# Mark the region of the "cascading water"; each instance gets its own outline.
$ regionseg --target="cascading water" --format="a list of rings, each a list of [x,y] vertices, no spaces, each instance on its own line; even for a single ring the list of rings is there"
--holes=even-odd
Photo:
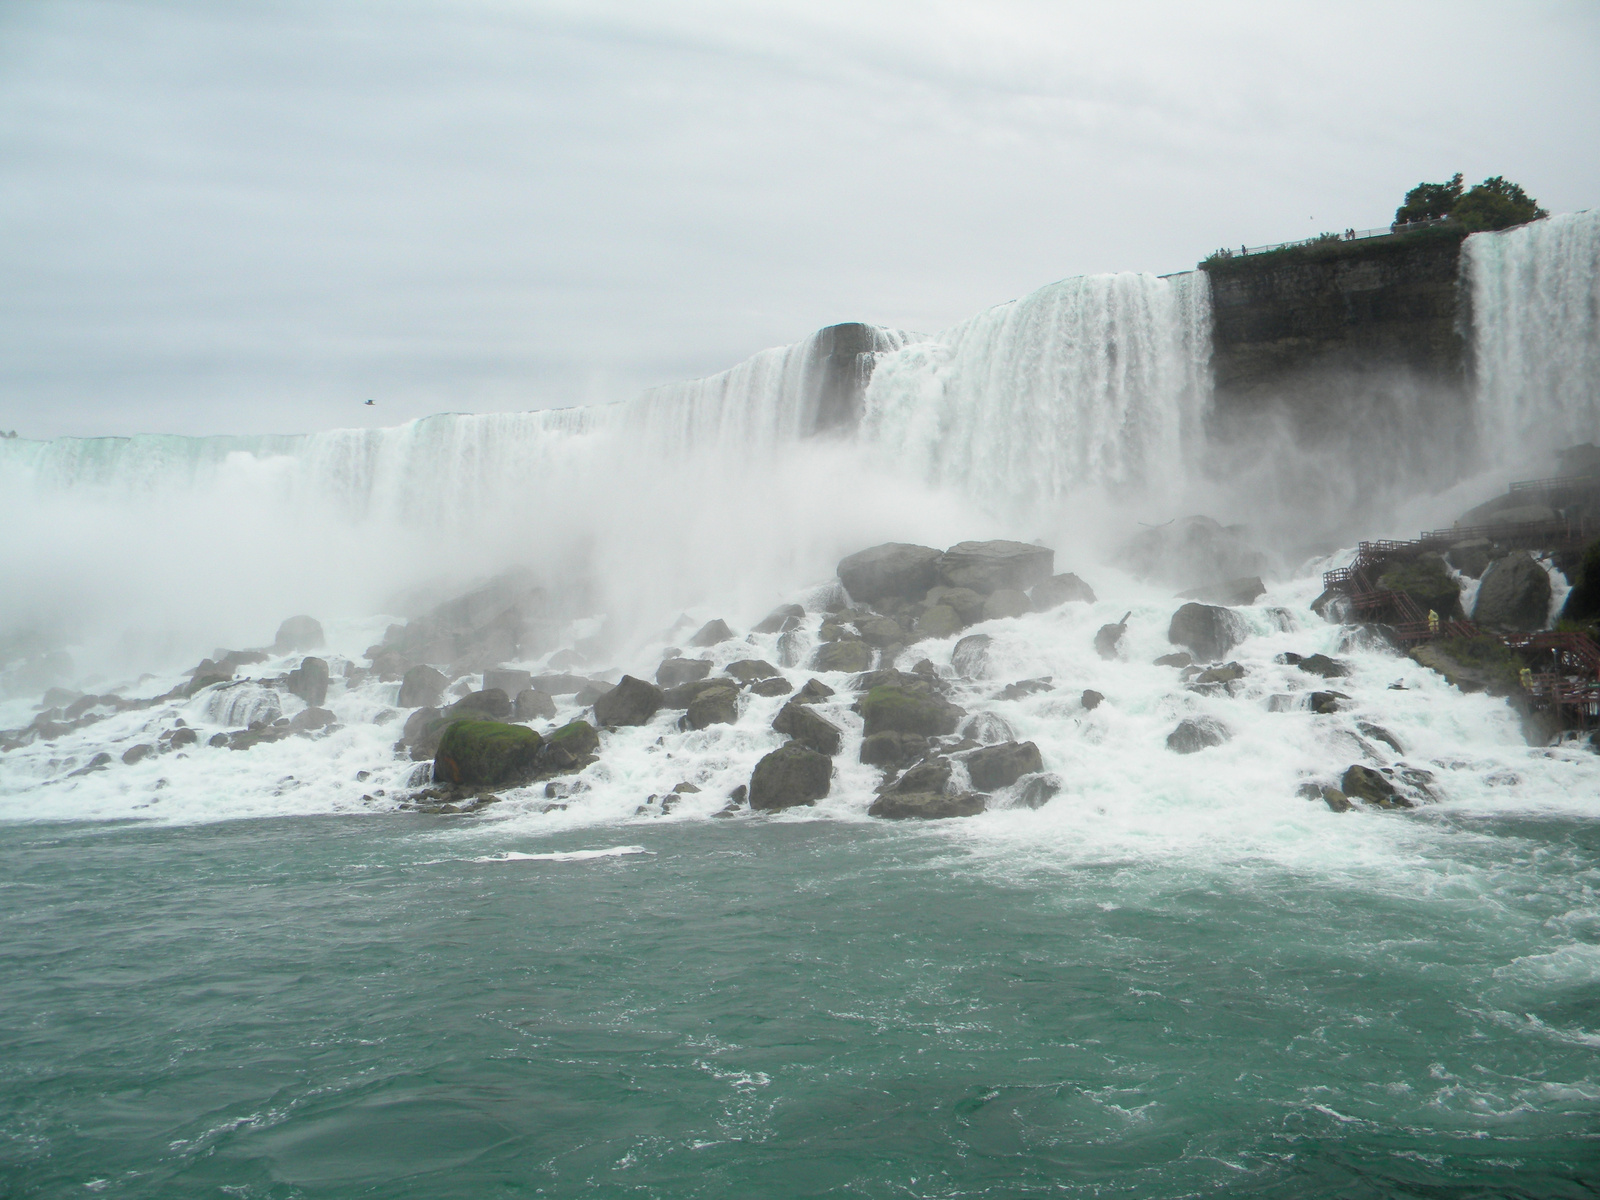
[[[1471,295],[1473,354],[1480,442],[1491,465],[1510,465],[1559,447],[1600,439],[1600,210],[1547,218],[1506,232],[1476,234],[1466,240],[1462,264]]]
[[[867,388],[863,436],[900,456],[903,464],[929,481],[955,486],[987,503],[1028,507],[1050,503],[1075,490],[1096,486],[1123,491],[1167,487],[1186,476],[1186,452],[1196,448],[1209,395],[1209,300],[1205,274],[1194,272],[1168,277],[1126,274],[1073,278],[1049,285],[1017,301],[988,310],[932,339],[912,344],[880,361]]]

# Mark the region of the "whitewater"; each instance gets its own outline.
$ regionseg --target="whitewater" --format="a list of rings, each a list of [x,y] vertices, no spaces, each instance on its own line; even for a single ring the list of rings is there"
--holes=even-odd
[[[0,440],[6,675],[0,729],[28,726],[46,684],[153,701],[0,755],[5,1067],[0,1067],[0,1175],[24,1194],[239,1195],[1203,1195],[1590,1194],[1597,1184],[1600,757],[1583,742],[1533,746],[1504,700],[1472,694],[1310,606],[1360,536],[1414,536],[1600,432],[1600,216],[1580,213],[1465,242],[1475,431],[1447,493],[1406,496],[1386,529],[1351,529],[1346,546],[1264,546],[1266,592],[1244,607],[1237,683],[1206,691],[1158,662],[1185,577],[1132,569],[1119,545],[1190,512],[1279,528],[1296,499],[1207,473],[1210,314],[1204,273],[1066,279],[931,336],[867,326],[848,355],[832,331],[616,405],[542,413],[436,416],[395,428],[293,437]],[[685,731],[669,709],[642,726],[601,730],[598,762],[557,785],[512,789],[468,818],[415,811],[429,768],[395,749],[409,711],[365,664],[388,630],[515,568],[544,589],[538,639],[510,668],[646,678],[705,621],[726,619],[735,637],[700,652],[713,666],[764,658],[796,689],[815,677],[835,690],[814,709],[845,733],[827,798],[773,816],[726,810],[758,761],[786,740],[770,724],[788,697],[740,694],[738,722]],[[935,546],[994,536],[1045,544],[1096,596],[918,641],[876,666],[928,664],[991,736],[1034,743],[1059,794],[1035,809],[1014,784],[971,819],[890,823],[866,815],[882,773],[864,764],[850,672],[812,671],[843,555],[888,540]],[[333,727],[239,751],[207,744],[214,735],[303,713],[306,702],[266,681],[167,697],[202,656],[271,643],[278,621],[304,611],[323,623]],[[1352,764],[1426,771],[1433,802],[1405,812],[1333,812],[1319,797]],[[1331,685],[1291,664],[1317,652],[1349,665],[1338,713],[1313,713],[1310,695]],[[1165,748],[1177,723],[1200,716],[1227,728],[1227,742],[1187,756]],[[304,656],[270,653],[240,674],[271,681]],[[786,602],[805,608],[796,629],[753,631]],[[1096,653],[1095,632],[1128,616],[1116,657]],[[122,762],[183,727],[194,744]],[[592,711],[564,694],[544,731]],[[992,639],[979,659],[953,653],[973,633]],[[1005,685],[1041,678],[1049,688],[1006,699]]]

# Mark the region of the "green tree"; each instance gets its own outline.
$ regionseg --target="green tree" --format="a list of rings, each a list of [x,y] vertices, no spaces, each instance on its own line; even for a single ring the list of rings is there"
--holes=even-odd
[[[1403,205],[1396,211],[1394,224],[1399,225],[1417,221],[1437,219],[1450,215],[1453,207],[1463,196],[1463,176],[1458,171],[1448,183],[1421,183],[1407,193]]]
[[[1499,230],[1549,216],[1518,184],[1507,182],[1503,177],[1495,176],[1472,188],[1451,207],[1450,216],[1470,231]]]

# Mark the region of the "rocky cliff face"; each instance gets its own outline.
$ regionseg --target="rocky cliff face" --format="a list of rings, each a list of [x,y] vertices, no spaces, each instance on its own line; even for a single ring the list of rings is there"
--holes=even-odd
[[[1249,410],[1284,401],[1301,410],[1314,396],[1320,408],[1360,391],[1360,384],[1379,376],[1403,376],[1431,390],[1461,391],[1465,365],[1458,271],[1462,234],[1446,230],[1398,237],[1304,247],[1208,264],[1213,308],[1213,364],[1218,412]],[[1313,427],[1337,416],[1333,413],[1304,411],[1297,414]]]

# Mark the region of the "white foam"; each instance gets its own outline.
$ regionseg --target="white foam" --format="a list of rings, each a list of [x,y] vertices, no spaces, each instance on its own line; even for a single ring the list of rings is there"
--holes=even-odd
[[[482,856],[471,859],[474,863],[487,863],[527,861],[573,862],[654,853],[645,847],[634,845],[623,845],[603,849],[533,853],[507,851],[498,855]]]

